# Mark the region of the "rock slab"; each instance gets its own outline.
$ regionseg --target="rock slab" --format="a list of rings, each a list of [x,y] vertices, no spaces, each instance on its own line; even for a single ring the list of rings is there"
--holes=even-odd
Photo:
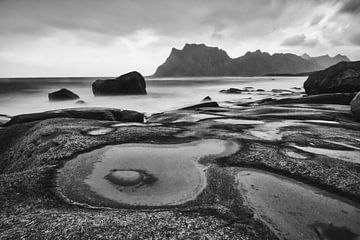
[[[146,94],[146,85],[144,77],[138,72],[134,71],[120,76],[116,79],[96,80],[92,85],[92,91],[95,96],[102,95],[121,95],[142,94]]]
[[[353,99],[350,104],[351,108],[351,111],[354,116],[355,120],[359,122],[360,122],[360,92],[358,92],[356,96]]]
[[[355,62],[342,62],[332,66],[324,70],[316,72],[311,74],[305,82],[304,85],[305,92],[309,95],[328,93],[337,93],[352,92],[356,92],[360,91],[360,60]]]
[[[71,108],[69,109],[62,109],[43,112],[38,113],[26,114],[18,115],[11,118],[11,120],[5,123],[4,126],[8,126],[21,123],[30,122],[54,118],[74,118],[89,119],[111,121],[134,122],[144,122],[144,115],[141,113],[135,111],[110,108]]]

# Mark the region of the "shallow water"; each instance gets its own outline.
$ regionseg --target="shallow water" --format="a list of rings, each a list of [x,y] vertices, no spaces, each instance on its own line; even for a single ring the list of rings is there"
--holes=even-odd
[[[204,114],[198,113],[200,114],[187,114],[182,117],[179,118],[171,122],[174,123],[189,122],[194,123],[192,122],[197,122],[201,120],[215,118],[220,116],[209,114]]]
[[[239,148],[238,144],[228,141],[211,139],[182,144],[125,144],[109,146],[80,155],[74,159],[67,162],[57,175],[57,183],[59,192],[72,202],[99,207],[121,207],[126,206],[149,207],[169,206],[178,205],[194,199],[200,194],[206,185],[205,166],[199,163],[199,159],[212,159],[235,153]],[[128,171],[137,172],[151,180],[132,186],[123,186],[115,184],[107,176],[114,171]]]
[[[257,125],[252,129],[247,132],[254,136],[261,139],[271,141],[277,141],[282,140],[283,136],[281,129],[282,128],[290,126],[302,125],[302,124],[295,120],[286,120],[282,121],[272,122],[267,122],[263,124],[259,125]]]
[[[295,150],[293,150],[286,149],[282,151],[283,153],[284,154],[292,158],[301,159],[305,159],[309,157],[305,155],[294,151]]]
[[[86,133],[89,135],[96,136],[101,135],[105,135],[114,131],[114,129],[110,128],[100,128],[92,130],[91,130]]]
[[[265,221],[281,238],[291,239],[336,239],[335,233],[340,235],[342,240],[353,239],[360,239],[360,211],[359,207],[320,190],[290,179],[255,170],[240,170],[237,175],[238,187],[241,192],[245,196],[246,204],[254,210],[257,216]],[[331,231],[333,236],[323,236],[319,238],[319,234],[326,234]]]
[[[327,156],[331,158],[342,159],[340,160],[356,163],[360,163],[360,151],[350,150],[336,150],[323,148],[309,147],[303,147],[293,144],[291,146],[306,152]]]
[[[12,115],[64,108],[77,107],[109,107],[129,109],[147,113],[153,113],[165,111],[200,102],[206,96],[210,96],[215,101],[221,102],[230,101],[238,101],[251,96],[255,100],[267,97],[255,93],[243,94],[225,94],[219,93],[220,90],[232,87],[239,88],[250,86],[267,90],[274,88],[280,88],[289,89],[292,87],[301,87],[306,77],[276,77],[274,81],[269,77],[195,77],[193,78],[186,77],[182,78],[146,78],[147,89],[148,95],[105,96],[99,97],[94,97],[91,87],[92,82],[97,78],[46,78],[0,79],[0,113]],[[61,88],[67,88],[80,96],[86,103],[81,105],[75,103],[75,101],[53,102],[49,102],[47,94]]]
[[[227,119],[222,118],[220,119],[214,119],[213,121],[220,123],[228,124],[232,124],[237,125],[237,124],[242,125],[253,125],[264,124],[264,121],[256,120],[237,119],[233,118],[225,118]]]

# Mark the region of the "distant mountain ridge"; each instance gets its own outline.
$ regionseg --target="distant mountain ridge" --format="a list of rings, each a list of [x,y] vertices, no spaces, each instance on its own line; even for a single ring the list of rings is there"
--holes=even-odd
[[[258,50],[254,52],[248,52],[243,56],[236,58],[232,58],[223,50],[216,47],[209,47],[204,44],[187,44],[180,50],[173,47],[170,54],[163,64],[159,66],[153,76],[157,77],[194,76],[261,76],[267,74],[294,74],[317,71],[341,61],[351,61],[345,56],[338,55],[332,58],[327,55],[313,58],[306,54],[300,56],[288,53],[276,53],[272,55],[266,52],[262,52]]]
[[[304,53],[304,54],[300,56],[305,59],[312,59],[319,63],[322,68],[324,69],[328,67],[336,64],[343,61],[350,61],[350,60],[347,56],[339,54],[333,57],[331,57],[328,55],[324,55],[316,57],[310,57],[308,54]]]

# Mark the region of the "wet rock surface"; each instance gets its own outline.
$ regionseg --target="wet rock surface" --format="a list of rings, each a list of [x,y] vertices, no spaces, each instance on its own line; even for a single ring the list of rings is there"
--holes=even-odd
[[[89,119],[104,120],[113,121],[136,122],[144,122],[144,115],[138,112],[129,110],[124,110],[109,108],[70,108],[68,109],[62,109],[43,112],[39,113],[25,114],[15,116],[11,118],[11,120],[6,123],[6,126],[10,126],[10,125],[29,122],[42,120],[54,118],[72,118]]]
[[[358,158],[360,150],[360,124],[354,121],[349,106],[325,104],[287,104],[275,105],[253,104],[239,107],[236,103],[228,107],[206,107],[153,114],[145,123],[131,124],[113,118],[99,119],[69,118],[39,118],[35,121],[20,121],[0,129],[0,169],[0,238],[61,238],[65,231],[69,239],[163,238],[264,239],[298,238],[300,228],[306,235],[306,239],[325,239],[330,234],[350,239],[359,239],[358,226],[360,194],[360,164]],[[185,198],[178,198],[179,189],[167,192],[168,198],[158,198],[158,191],[171,188],[161,187],[155,191],[163,179],[181,179],[182,171],[186,171]],[[305,209],[289,211],[291,199]],[[316,218],[306,214],[315,203],[317,207]],[[111,129],[103,134],[89,135],[90,130]],[[77,181],[72,190],[64,186]],[[178,151],[181,156],[170,159],[174,152]],[[91,191],[92,182],[101,184]],[[115,200],[110,196],[104,198],[104,194],[116,195]],[[161,166],[165,171],[156,171],[156,166]],[[151,200],[152,204],[137,201]],[[331,215],[331,219],[326,221],[326,215]],[[171,199],[161,203],[159,199]],[[146,199],[146,190],[151,197]],[[136,201],[133,196],[141,196]],[[232,150],[225,153],[229,146]],[[331,204],[331,211],[326,207]]]

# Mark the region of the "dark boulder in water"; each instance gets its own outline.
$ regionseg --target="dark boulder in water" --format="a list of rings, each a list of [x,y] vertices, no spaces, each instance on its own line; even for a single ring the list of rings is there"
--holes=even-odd
[[[359,122],[360,122],[360,91],[352,100],[350,104],[351,108],[351,111],[354,116],[355,120]]]
[[[332,66],[324,70],[313,73],[307,79],[304,84],[305,92],[310,95],[326,93],[354,92],[360,91],[360,60],[355,62],[342,62]]]
[[[76,101],[76,104],[83,104],[87,103],[83,100],[80,100]]]
[[[144,122],[144,115],[138,112],[129,110],[123,110],[111,108],[72,108],[68,109],[62,109],[49,111],[38,113],[24,114],[15,116],[3,126],[9,126],[15,124],[29,122],[54,118],[75,118],[86,119],[103,120],[112,121],[135,122]]]
[[[202,99],[202,102],[207,101],[212,101],[212,100],[210,96],[206,96],[206,97]]]
[[[122,75],[115,79],[100,80],[96,80],[92,85],[92,90],[94,95],[121,95],[142,94],[146,94],[146,85],[144,77],[138,72],[135,71]]]
[[[79,99],[79,96],[71,91],[67,89],[63,88],[59,90],[48,94],[49,101],[57,101],[72,100]]]
[[[234,88],[230,88],[226,90],[221,90],[220,93],[233,94],[240,94],[245,91],[240,89]]]

